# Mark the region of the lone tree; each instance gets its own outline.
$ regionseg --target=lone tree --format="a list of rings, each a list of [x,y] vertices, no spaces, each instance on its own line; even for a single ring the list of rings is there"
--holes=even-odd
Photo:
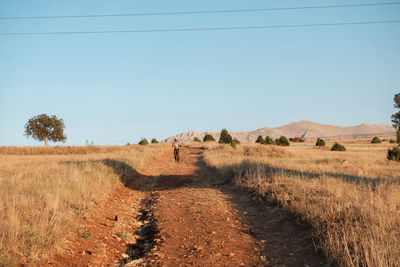
[[[379,137],[375,136],[371,141],[372,145],[373,144],[381,143],[382,142]]]
[[[395,113],[391,116],[391,120],[393,124],[392,124],[395,129],[396,129],[397,135],[397,144],[399,144],[400,146],[400,111],[399,111]],[[394,106],[395,108],[400,109],[400,93],[394,96],[394,102],[395,102]]]
[[[223,129],[221,132],[219,142],[221,144],[232,144],[233,139],[232,137],[226,129]]]
[[[152,144],[155,144],[159,142],[155,139],[157,138],[153,138],[151,141]]]
[[[55,142],[62,141],[60,142],[65,142],[67,138],[64,132],[65,125],[62,119],[58,119],[55,115],[49,116],[46,114],[40,114],[29,119],[25,126],[25,134],[28,138],[30,136],[34,139],[41,141],[45,141],[45,146],[48,146],[48,140]]]
[[[331,151],[346,151],[346,148],[342,145],[336,142],[335,142],[333,146],[331,147]]]
[[[396,130],[397,141],[398,147],[393,147],[392,149],[388,149],[387,159],[390,160],[400,161],[400,111],[398,111],[391,116],[393,126]],[[394,96],[394,102],[395,102],[394,106],[395,108],[400,109],[400,93]]]
[[[142,138],[141,141],[140,140],[138,144],[141,145],[148,145],[149,144],[146,138]]]
[[[215,141],[214,137],[210,134],[206,134],[203,139],[204,142]]]
[[[318,138],[316,142],[316,146],[325,146],[326,144],[324,140],[320,138]]]

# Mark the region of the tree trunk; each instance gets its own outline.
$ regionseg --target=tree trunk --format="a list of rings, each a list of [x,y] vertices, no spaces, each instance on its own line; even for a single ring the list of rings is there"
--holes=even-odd
[[[400,126],[397,127],[396,138],[397,136],[396,140],[397,138],[397,143],[400,147]]]
[[[45,145],[47,148],[48,144],[48,139],[46,135],[45,140]]]

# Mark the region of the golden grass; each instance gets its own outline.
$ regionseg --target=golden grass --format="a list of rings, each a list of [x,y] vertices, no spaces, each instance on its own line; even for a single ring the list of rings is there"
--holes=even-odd
[[[120,146],[52,146],[44,147],[46,146],[34,147],[28,146],[24,147],[8,146],[0,146],[0,155],[61,155],[82,154],[105,153],[117,151],[124,148]]]
[[[32,156],[40,154],[63,154],[71,148],[66,147],[36,148],[25,147],[21,148],[2,148],[1,152],[6,155],[0,155],[0,266],[20,264],[39,265],[48,255],[50,248],[59,248],[63,243],[68,232],[74,230],[83,218],[90,218],[91,213],[95,210],[112,190],[114,186],[120,183],[120,177],[114,172],[113,168],[103,163],[108,159],[124,163],[139,171],[145,169],[149,161],[153,161],[158,154],[170,148],[161,144],[144,146],[108,147],[73,148],[75,152],[92,154],[80,155],[48,155]],[[22,153],[30,155],[9,155]]]
[[[277,204],[301,220],[306,222],[314,227],[314,238],[317,248],[323,251],[327,257],[343,266],[400,266],[400,163],[386,161],[387,149],[393,145],[388,143],[370,144],[369,140],[341,141],[346,146],[347,152],[329,152],[332,142],[328,142],[326,148],[316,148],[313,143],[293,144],[289,147],[242,144],[235,150],[228,146],[210,145],[204,153],[206,163],[232,175],[237,185],[256,192],[272,202]]]

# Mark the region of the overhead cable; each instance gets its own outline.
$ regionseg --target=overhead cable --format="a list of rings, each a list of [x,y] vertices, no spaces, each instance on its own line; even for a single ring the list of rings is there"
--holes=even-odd
[[[42,16],[18,16],[0,17],[0,20],[16,20],[39,19],[62,19],[85,18],[114,17],[121,17],[144,16],[155,16],[178,15],[208,14],[225,13],[231,13],[254,12],[281,11],[290,10],[322,9],[337,8],[363,7],[376,6],[400,5],[400,2],[384,2],[380,3],[372,3],[354,4],[332,5],[310,6],[289,7],[267,8],[243,9],[219,10],[190,11],[163,12],[139,13],[131,13],[109,14],[94,14],[72,15],[64,15]]]
[[[150,29],[128,30],[113,30],[91,31],[65,31],[43,32],[0,32],[0,36],[23,35],[52,35],[93,34],[107,34],[130,33],[151,33],[174,32],[185,32],[208,31],[237,30],[271,29],[284,28],[298,28],[315,27],[338,26],[364,25],[369,24],[387,24],[400,23],[400,20],[389,20],[385,21],[371,21],[351,22],[329,23],[307,24],[300,24],[278,25],[251,26],[222,27],[195,28],[183,28],[161,29]]]

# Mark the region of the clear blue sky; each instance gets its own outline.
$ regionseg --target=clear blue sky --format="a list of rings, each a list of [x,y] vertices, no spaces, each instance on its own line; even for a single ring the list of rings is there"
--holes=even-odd
[[[274,127],[302,119],[323,123],[346,126],[364,123],[390,123],[390,115],[395,112],[393,105],[393,95],[400,92],[400,23],[395,24],[225,31],[108,34],[96,35],[0,36],[0,145],[43,145],[22,135],[28,118],[41,113],[53,114],[64,119],[68,138],[66,145],[84,145],[86,138],[98,145],[136,143],[141,137],[163,139],[176,133],[189,130],[216,131],[226,128],[231,131],[245,131],[267,126]],[[400,20],[400,5],[396,6],[344,8],[320,10],[307,10],[195,15],[43,20],[0,20],[0,32],[80,31],[247,26],[343,22],[377,20]],[[380,2],[376,1],[331,1],[327,0],[291,1],[239,1],[233,0],[211,1],[98,1],[25,1],[1,0],[0,5],[0,17],[184,11],[193,10],[242,9]]]

